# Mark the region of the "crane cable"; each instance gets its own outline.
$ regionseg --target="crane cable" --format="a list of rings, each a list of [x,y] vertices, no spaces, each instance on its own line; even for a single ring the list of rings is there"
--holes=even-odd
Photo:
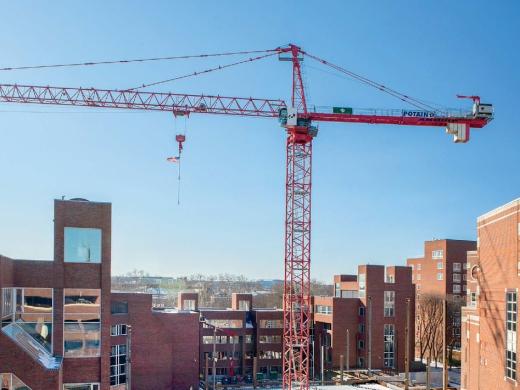
[[[123,91],[133,91],[144,88],[157,85],[179,80],[182,79],[193,77],[212,72],[224,69],[242,64],[251,62],[266,58],[274,55],[278,54],[278,51],[275,52],[255,57],[252,57],[239,61],[211,68],[206,69],[201,71],[197,71],[187,74],[164,80],[154,82],[126,89]]]
[[[270,49],[268,50],[240,51],[232,52],[215,53],[192,55],[174,56],[160,57],[144,58],[121,60],[111,60],[91,62],[66,63],[62,64],[36,65],[28,66],[6,67],[1,67],[0,71],[25,70],[69,67],[93,66],[96,65],[121,64],[137,63],[157,61],[162,61],[184,59],[204,58],[215,57],[238,55],[273,52],[278,53],[279,49]]]
[[[301,53],[310,58],[322,64],[330,67],[334,69],[339,72],[343,73],[365,84],[373,87],[383,92],[387,93],[420,109],[429,111],[431,110],[436,111],[440,111],[435,107],[430,105],[417,99],[401,93],[397,91],[369,79],[365,77],[343,68],[328,61],[323,59],[301,50]]]

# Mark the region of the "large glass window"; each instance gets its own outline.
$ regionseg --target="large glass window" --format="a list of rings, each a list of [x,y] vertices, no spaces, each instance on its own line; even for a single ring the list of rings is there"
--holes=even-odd
[[[213,326],[219,328],[242,328],[243,326],[243,321],[241,320],[229,319],[207,319],[205,325],[204,323],[204,327],[209,327]]]
[[[99,383],[84,383],[80,384],[64,384],[63,387],[64,390],[97,390],[101,389]]]
[[[517,295],[516,291],[508,291],[506,294],[506,376],[511,379],[516,380],[516,366],[517,360],[516,356],[517,330]]]
[[[260,320],[260,328],[283,328],[283,320],[269,320],[264,319]]]
[[[4,288],[2,291],[2,327],[15,322],[35,340],[44,347],[50,353],[52,353],[52,334],[53,312],[53,290],[49,288]]]
[[[111,314],[128,314],[128,302],[120,301],[112,301],[111,304]]]
[[[363,273],[358,275],[358,280],[359,296],[360,298],[364,298],[366,294],[366,274]]]
[[[442,259],[444,254],[443,250],[436,250],[432,251],[432,259]]]
[[[101,248],[102,234],[101,229],[91,228],[65,227],[64,232],[64,262],[78,262],[101,263]]]
[[[326,305],[315,305],[315,310],[316,314],[324,314],[328,315],[332,314],[332,306]]]
[[[115,345],[111,346],[110,365],[110,386],[117,386],[122,384],[126,384],[126,360],[127,356],[126,353],[127,349],[125,344]],[[117,388],[123,390],[125,387],[119,387]]]
[[[260,335],[259,338],[259,343],[263,344],[264,343],[281,343],[281,336],[279,335]]]
[[[384,316],[387,317],[393,317],[395,314],[395,291],[384,291]]]
[[[99,289],[64,289],[64,347],[65,357],[91,357],[100,355],[101,317],[101,295]]]
[[[394,341],[395,329],[393,324],[385,324],[384,327],[384,367],[389,368],[394,368]]]

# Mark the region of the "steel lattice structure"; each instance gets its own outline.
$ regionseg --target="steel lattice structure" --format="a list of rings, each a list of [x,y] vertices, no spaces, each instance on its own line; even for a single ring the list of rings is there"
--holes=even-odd
[[[487,117],[473,113],[433,113],[423,116],[408,116],[399,111],[359,113],[309,112],[306,101],[300,61],[306,55],[347,74],[352,73],[309,54],[293,44],[283,48],[279,48],[269,51],[290,56],[282,59],[292,62],[292,97],[290,107],[282,100],[186,94],[88,88],[76,88],[7,84],[0,84],[0,102],[120,109],[162,111],[177,114],[201,113],[256,117],[278,118],[287,131],[286,154],[285,268],[283,306],[284,310],[283,349],[283,389],[309,389],[310,341],[310,322],[312,313],[310,295],[311,237],[312,142],[318,131],[312,125],[312,121],[447,127],[448,132],[455,135],[456,142],[468,142],[470,128],[482,128],[492,119],[492,115]],[[392,95],[417,107],[420,102],[360,76],[353,74],[364,82],[381,90],[385,89]],[[478,107],[481,101],[477,96],[470,96]]]

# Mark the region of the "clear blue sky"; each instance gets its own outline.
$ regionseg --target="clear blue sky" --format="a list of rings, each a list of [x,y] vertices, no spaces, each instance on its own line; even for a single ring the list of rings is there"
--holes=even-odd
[[[326,281],[335,273],[354,272],[358,263],[404,264],[406,258],[422,254],[422,241],[435,238],[475,239],[475,217],[520,195],[518,111],[520,76],[518,1],[458,1],[326,2],[265,0],[253,2],[178,1],[108,1],[3,2],[0,28],[1,66],[10,66],[273,48],[292,42],[311,52],[408,94],[451,107],[469,107],[469,102],[455,100],[456,93],[477,94],[495,105],[497,119],[485,129],[473,132],[472,143],[457,146],[441,128],[322,124],[314,145],[312,275]],[[0,253],[17,258],[53,258],[52,200],[63,196],[113,202],[113,273],[122,273],[136,268],[163,275],[242,273],[249,277],[282,278],[283,272],[284,188],[284,133],[275,120],[194,115],[189,121],[184,155],[181,206],[176,205],[176,168],[164,160],[175,153],[174,137],[176,130],[171,115],[159,113],[134,113],[0,104]],[[230,62],[230,58],[207,61],[200,60],[53,70],[0,72],[0,81],[46,85],[124,88]],[[290,92],[290,65],[273,59],[154,88],[158,90],[287,99]],[[403,107],[399,102],[352,81],[319,70],[319,66],[308,61],[305,70],[311,104],[393,108]]]

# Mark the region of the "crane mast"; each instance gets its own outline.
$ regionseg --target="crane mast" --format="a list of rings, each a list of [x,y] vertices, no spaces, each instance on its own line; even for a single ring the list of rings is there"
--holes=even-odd
[[[277,118],[286,130],[286,193],[283,322],[283,389],[309,390],[310,342],[310,322],[312,313],[310,296],[312,153],[312,140],[318,133],[312,122],[334,122],[446,127],[446,132],[453,135],[455,142],[468,142],[471,128],[482,128],[493,119],[493,107],[489,104],[481,104],[479,96],[458,96],[473,99],[473,110],[466,112],[449,112],[393,110],[358,112],[350,108],[336,112],[318,112],[309,110],[306,100],[300,60],[307,56],[344,73],[351,74],[380,89],[388,89],[391,94],[407,102],[409,97],[363,78],[310,54],[291,44],[286,47],[269,51],[278,53],[280,60],[292,62],[292,98],[289,106],[283,100],[250,98],[139,91],[135,89],[123,90],[23,85],[15,84],[0,84],[0,102],[137,110],[161,111],[184,115],[192,113],[198,113],[256,117]]]
[[[310,120],[306,119],[298,120],[297,111],[301,110],[306,116],[307,108],[299,58],[299,48],[291,44],[290,49],[293,71],[293,78],[292,105],[289,109],[290,114],[285,125],[287,131],[286,148],[286,199],[284,281],[283,306],[284,319],[283,328],[283,388],[294,389],[309,389],[309,365],[310,357],[309,352],[311,308],[310,297],[311,204],[312,170],[312,141],[316,133],[312,130]]]

